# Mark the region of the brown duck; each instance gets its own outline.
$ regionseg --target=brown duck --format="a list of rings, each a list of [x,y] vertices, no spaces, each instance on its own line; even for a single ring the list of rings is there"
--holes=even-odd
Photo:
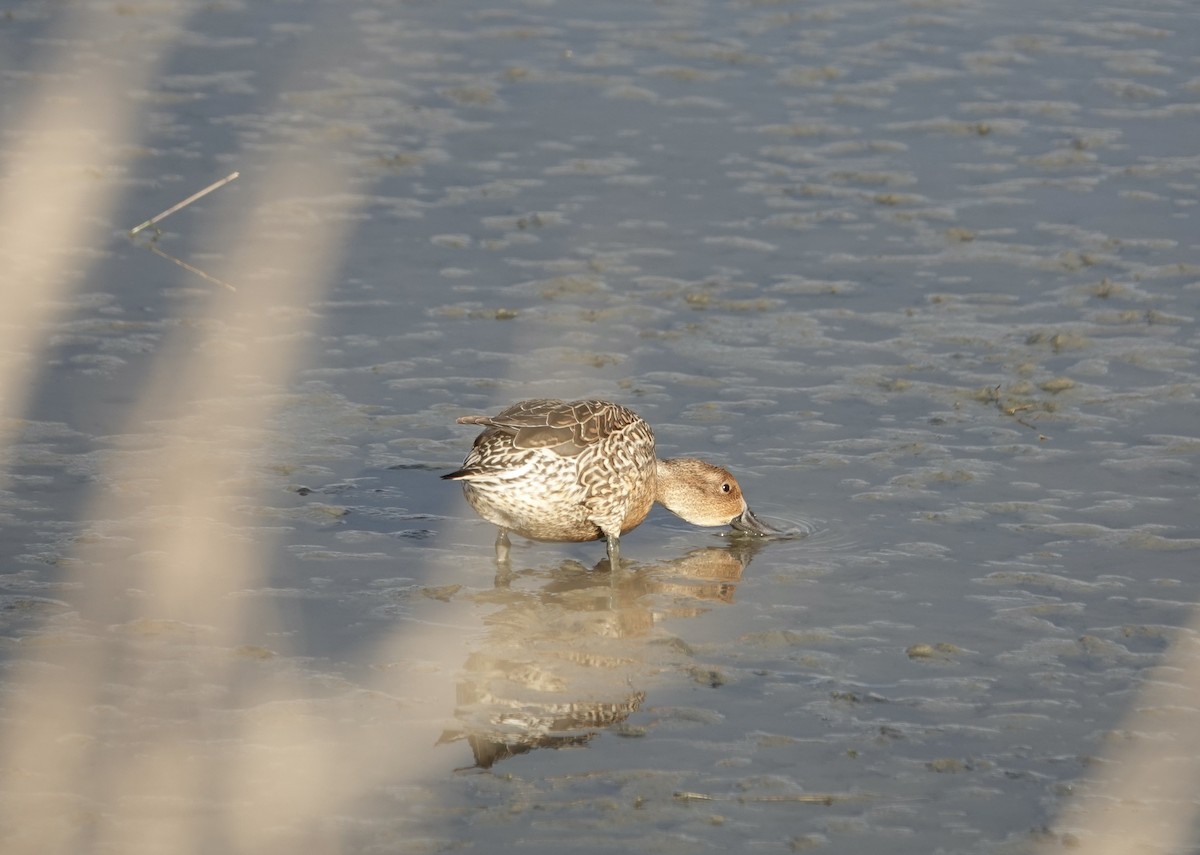
[[[704,526],[731,525],[734,529],[759,535],[772,532],[749,509],[736,479],[725,469],[694,458],[657,459],[652,429],[647,422],[623,405],[600,400],[563,401],[554,399],[532,399],[518,402],[495,416],[463,416],[457,423],[484,425],[461,469],[441,477],[462,482],[466,500],[481,517],[499,527],[496,545],[498,559],[507,560],[509,531],[528,538],[547,541],[587,541],[605,539],[611,566],[619,564],[619,536],[643,522],[655,500],[689,523]]]

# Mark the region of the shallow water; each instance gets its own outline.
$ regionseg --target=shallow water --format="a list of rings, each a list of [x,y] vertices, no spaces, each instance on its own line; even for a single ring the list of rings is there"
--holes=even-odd
[[[1197,235],[1200,22],[1187,4],[735,3],[592,4],[568,1],[480,7],[464,3],[17,4],[0,25],[4,254],[3,471],[0,475],[0,835],[5,851],[607,852],[616,851],[1022,852],[1111,843],[1116,851],[1185,851],[1194,845],[1195,686],[1188,665],[1196,604],[1200,262]],[[438,475],[459,466],[474,433],[453,419],[533,396],[613,397],[654,424],[662,455],[702,455],[735,471],[755,511],[795,536],[762,542],[689,527],[660,509],[621,542],[626,567],[609,575],[600,544],[514,544],[511,569],[495,567],[492,531]],[[149,252],[124,231],[234,169],[239,180],[162,222],[157,247],[235,286],[226,290]],[[65,127],[40,145],[38,117],[59,105]],[[22,175],[44,176],[37,196],[19,195]]]

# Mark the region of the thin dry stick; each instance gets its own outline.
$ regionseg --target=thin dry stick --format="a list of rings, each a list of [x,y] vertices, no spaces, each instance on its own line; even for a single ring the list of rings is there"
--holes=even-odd
[[[999,411],[1005,415],[1015,418],[1016,422],[1038,433],[1039,441],[1045,441],[1050,438],[1040,431],[1038,427],[1017,414],[1022,412],[1037,409],[1035,404],[1006,405],[1000,396],[1001,383],[993,387],[988,388],[988,402],[994,403]]]
[[[129,233],[131,237],[135,236],[143,230],[155,224],[181,209],[239,177],[240,172],[236,171],[213,183],[173,206],[163,211],[131,229]]]
[[[199,269],[166,252],[157,246],[156,242],[161,233],[156,224],[162,220],[208,194],[238,178],[240,173],[235,171],[160,213],[129,230],[129,235],[132,239],[140,232],[148,228],[153,228],[154,232],[149,241],[142,245],[150,251],[180,266],[186,270],[208,281],[222,286],[232,291],[237,291],[232,284],[210,275]]]
[[[786,802],[816,804],[828,806],[835,803],[861,800],[869,797],[861,794],[840,793],[788,794],[772,794],[754,795],[740,794],[734,795],[710,794],[688,791],[677,791],[672,796],[678,801],[726,801],[746,803],[751,802]]]

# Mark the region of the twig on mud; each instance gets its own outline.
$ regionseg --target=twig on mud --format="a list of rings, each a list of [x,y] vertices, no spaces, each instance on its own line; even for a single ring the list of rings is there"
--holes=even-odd
[[[747,795],[748,794],[722,795],[708,794],[690,791],[676,791],[672,796],[677,800],[686,802],[691,801],[728,801],[745,803],[752,802],[782,802],[816,804],[829,806],[835,803],[861,800],[868,797],[862,794],[834,793],[814,793]]]
[[[238,178],[240,173],[235,171],[129,230],[128,234],[131,239],[136,237],[141,232],[149,228],[153,228],[153,233],[147,242],[140,244],[151,252],[176,264],[188,271],[208,281],[222,286],[231,291],[237,290],[232,284],[213,276],[194,266],[168,253],[157,246],[157,241],[162,233],[157,227],[157,223],[203,197]]]
[[[215,182],[131,229],[128,234],[133,237],[143,230],[156,224],[167,217],[214,191],[238,178],[240,173],[236,171]]]
[[[1009,406],[1004,403],[1000,395],[1001,384],[985,389],[987,402],[994,403],[999,411],[1008,416],[1014,417],[1016,422],[1030,429],[1038,432],[1038,440],[1045,441],[1050,438],[1041,432],[1036,426],[1016,414],[1023,412],[1038,409],[1038,405],[1031,403],[1013,405]]]

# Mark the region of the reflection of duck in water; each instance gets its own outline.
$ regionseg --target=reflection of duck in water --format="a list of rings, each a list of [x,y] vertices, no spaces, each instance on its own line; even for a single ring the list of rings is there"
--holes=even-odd
[[[708,608],[697,603],[714,602],[732,603],[737,586],[746,567],[764,544],[763,540],[745,540],[729,544],[728,548],[708,547],[694,549],[682,556],[656,566],[653,587],[654,593],[675,595],[678,600],[668,613],[673,617],[694,616],[704,613]]]
[[[564,562],[547,581],[543,572],[527,571],[504,575],[501,586],[479,598],[504,604],[486,619],[488,630],[485,641],[468,658],[457,691],[456,717],[461,725],[443,733],[441,743],[466,738],[478,768],[489,768],[498,761],[538,748],[556,748],[585,745],[601,730],[623,721],[640,708],[646,693],[634,687],[655,672],[676,665],[660,657],[678,657],[677,647],[652,643],[657,618],[692,616],[708,610],[702,603],[730,602],[738,580],[756,549],[710,547],[697,549],[674,561],[635,569],[611,580],[573,561]],[[525,588],[526,581],[538,582],[536,589]]]
[[[694,458],[657,459],[651,427],[631,410],[611,402],[591,400],[568,402],[550,399],[520,401],[495,416],[464,416],[458,423],[485,425],[460,469],[441,477],[463,481],[465,498],[481,517],[500,527],[495,547],[500,561],[508,560],[508,530],[535,540],[562,541],[606,540],[608,557],[614,568],[619,561],[619,536],[643,522],[655,500],[689,523],[704,526],[732,525],[735,529],[763,536],[771,532],[749,509],[736,480],[727,470]]]

